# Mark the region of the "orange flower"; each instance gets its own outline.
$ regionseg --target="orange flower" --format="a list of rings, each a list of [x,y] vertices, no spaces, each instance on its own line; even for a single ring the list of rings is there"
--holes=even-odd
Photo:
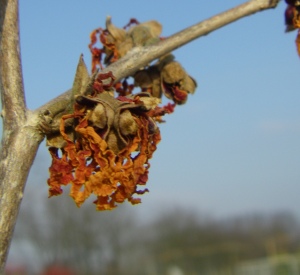
[[[117,99],[103,92],[101,96],[79,98],[78,102],[74,105],[74,113],[63,116],[61,120],[60,131],[62,136],[67,143],[61,150],[62,157],[58,156],[58,149],[51,147],[50,151],[52,158],[52,164],[50,168],[50,177],[48,181],[49,187],[49,196],[58,195],[62,193],[61,185],[71,184],[71,196],[79,207],[91,194],[96,196],[95,204],[98,210],[107,210],[115,208],[117,203],[121,203],[127,200],[134,204],[139,203],[140,199],[134,197],[135,194],[140,195],[148,191],[147,189],[139,190],[138,187],[146,184],[148,178],[149,160],[156,149],[157,144],[160,140],[160,134],[158,128],[153,126],[154,121],[149,115],[154,114],[142,108],[143,102],[137,99],[132,99],[124,97]],[[89,120],[92,113],[101,102],[101,97],[109,97],[115,106],[113,118],[111,113],[107,118],[106,130],[100,129]],[[75,134],[75,140],[72,140],[65,132],[65,121],[72,118],[76,121]],[[123,128],[128,126],[130,119],[136,124],[137,132],[129,132]],[[119,147],[115,147],[113,142],[108,139],[112,131],[115,136],[115,143],[119,144]],[[119,115],[129,109],[130,113],[126,113],[126,120],[121,120]],[[106,105],[106,114],[109,113]],[[117,124],[120,129],[115,129]],[[108,124],[112,120],[116,122]]]

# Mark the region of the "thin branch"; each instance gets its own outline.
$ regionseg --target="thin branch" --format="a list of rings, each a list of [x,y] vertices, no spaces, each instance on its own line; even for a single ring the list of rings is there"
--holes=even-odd
[[[136,72],[140,68],[147,65],[150,62],[192,41],[220,28],[225,26],[242,18],[253,14],[257,12],[276,7],[279,1],[263,0],[252,0],[229,10],[212,17],[206,20],[189,27],[152,46],[141,48],[135,48],[123,58],[104,69],[103,73],[110,71],[112,71],[117,81]]]
[[[208,19],[185,29],[154,45],[143,47],[135,47],[122,58],[101,71],[100,73],[106,73],[111,71],[116,78],[116,82],[127,76],[133,75],[136,71],[145,66],[154,60],[188,43],[207,34],[242,18],[267,9],[275,8],[280,0],[252,0]],[[54,116],[59,112],[61,112],[61,103],[56,108],[58,97],[38,109],[37,112],[42,113],[50,109]],[[68,90],[58,98],[63,101],[66,106],[70,100],[72,91]]]

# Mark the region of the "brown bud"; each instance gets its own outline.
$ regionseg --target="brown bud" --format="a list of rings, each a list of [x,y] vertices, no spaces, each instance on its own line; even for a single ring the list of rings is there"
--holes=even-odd
[[[60,133],[61,132],[57,132],[53,133],[49,134],[51,135],[47,135],[46,145],[50,147],[61,148],[65,147],[67,143],[66,141]],[[69,139],[73,140],[74,138],[74,132],[70,129],[68,129],[66,133],[68,135]]]
[[[162,25],[158,22],[154,20],[149,21],[145,22],[144,22],[138,26],[143,26],[148,28],[151,36],[152,38],[159,37],[161,35],[162,29]]]
[[[149,71],[145,70],[141,70],[137,72],[134,77],[135,82],[135,86],[138,86],[142,88],[150,88],[152,85],[152,80]]]
[[[181,88],[189,93],[193,94],[195,92],[197,85],[197,81],[196,83],[195,79],[188,75],[186,75],[181,84]]]
[[[101,129],[105,128],[105,127],[107,124],[107,115],[104,106],[101,104],[97,104],[94,110],[90,111],[90,114],[88,119],[92,124],[92,125],[97,127]]]
[[[158,60],[156,67],[157,65],[157,67],[159,71],[162,71],[163,67],[167,65],[167,64],[172,62],[173,60],[174,62],[175,56],[172,54],[168,54],[163,56]]]
[[[126,35],[126,31],[123,29],[119,28],[112,24],[110,16],[107,16],[106,21],[106,27],[109,32],[116,41],[117,42],[122,41],[124,40]]]
[[[138,126],[135,120],[131,114],[129,110],[125,110],[120,114],[119,121],[120,133],[125,136],[129,135],[133,135],[137,132],[138,128]]]
[[[106,138],[106,141],[109,149],[113,151],[116,154],[118,154],[120,150],[122,150],[126,145],[123,141],[122,139],[118,138],[118,135],[115,129],[112,128],[109,132]]]
[[[146,110],[150,110],[155,108],[161,101],[159,98],[153,97],[143,97],[145,96],[139,98],[139,100],[143,102],[146,109]]]
[[[151,33],[149,29],[146,27],[141,25],[137,25],[130,31],[130,35],[132,39],[134,46],[141,46],[145,45],[148,40],[152,39]]]
[[[117,49],[119,57],[121,57],[125,56],[128,51],[133,47],[133,42],[131,37],[130,36],[126,36],[126,38],[121,42],[117,44]]]
[[[135,26],[128,31],[128,35],[132,37],[133,42],[134,46],[139,45],[143,46],[147,44],[151,44],[158,41],[159,35],[161,34],[162,28],[161,24],[156,21],[148,21],[141,24]]]
[[[135,81],[135,86],[139,86],[143,89],[147,89],[147,91],[151,93],[152,96],[157,98],[161,98],[162,91],[161,90],[161,82],[160,73],[157,67],[158,66],[150,66],[149,68],[145,70],[141,70],[136,73],[134,77]]]
[[[174,61],[172,61],[164,66],[161,72],[161,76],[164,82],[171,84],[177,83],[185,78],[186,74],[186,73],[182,66],[178,62]]]
[[[58,148],[62,148],[66,146],[67,142],[64,139],[60,134],[52,134],[54,135],[49,135],[47,138],[46,142],[46,146]]]
[[[152,68],[151,66],[149,70],[152,81],[152,91],[151,93],[153,97],[160,98],[162,97],[161,81],[161,77],[160,73],[157,68],[158,67],[154,66]]]

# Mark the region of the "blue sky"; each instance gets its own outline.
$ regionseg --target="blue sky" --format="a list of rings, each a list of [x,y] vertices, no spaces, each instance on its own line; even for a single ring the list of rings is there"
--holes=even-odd
[[[198,82],[198,88],[195,94],[189,98],[186,105],[178,107],[175,113],[166,118],[167,123],[161,126],[162,140],[151,162],[150,179],[148,183],[149,193],[142,196],[143,204],[134,207],[143,213],[152,213],[178,206],[183,206],[220,217],[257,212],[268,213],[285,210],[290,211],[300,216],[300,96],[297,80],[299,76],[300,64],[295,47],[296,32],[285,34],[283,16],[285,5],[282,1],[277,9],[256,14],[238,21],[197,40],[174,52],[176,58]],[[78,59],[82,52],[88,67],[90,63],[90,55],[88,50],[89,34],[93,29],[104,25],[106,16],[111,15],[114,23],[122,28],[133,17],[141,21],[156,19],[163,25],[163,36],[168,36],[180,30],[244,2],[235,0],[227,1],[206,1],[200,0],[182,1],[176,0],[154,1],[115,1],[76,1],[72,0],[56,1],[40,1],[29,0],[20,2],[21,36],[21,46],[24,78],[28,108],[35,109],[71,87]],[[44,144],[42,144],[30,177],[27,189],[40,188],[47,198],[47,186],[46,182],[50,160]]]

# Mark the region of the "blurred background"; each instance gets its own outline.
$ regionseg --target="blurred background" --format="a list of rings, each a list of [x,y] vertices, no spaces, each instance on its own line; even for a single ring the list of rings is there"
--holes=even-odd
[[[179,275],[200,274],[209,275],[300,274],[300,232],[299,228],[300,210],[300,168],[300,95],[297,82],[300,67],[295,45],[296,32],[285,33],[283,14],[286,6],[282,0],[278,8],[253,15],[238,21],[197,40],[174,52],[175,57],[198,82],[198,89],[185,105],[177,107],[175,113],[167,117],[165,124],[160,125],[162,140],[152,160],[147,188],[151,191],[143,195],[141,204],[133,206],[127,203],[110,212],[96,212],[91,200],[78,209],[70,198],[67,188],[62,196],[48,199],[47,182],[50,157],[44,142],[39,150],[26,187],[20,214],[8,260],[7,274],[79,275],[84,274],[156,274]],[[131,17],[141,22],[153,19],[158,20],[163,26],[163,36],[168,36],[180,30],[244,2],[236,0],[226,1],[180,0],[146,1],[129,0],[125,1],[42,1],[28,0],[20,2],[21,46],[25,89],[28,108],[35,109],[70,88],[72,84],[79,56],[83,53],[86,63],[90,67],[89,34],[94,28],[104,27],[106,15],[111,15],[113,23],[120,27],[126,25]]]

